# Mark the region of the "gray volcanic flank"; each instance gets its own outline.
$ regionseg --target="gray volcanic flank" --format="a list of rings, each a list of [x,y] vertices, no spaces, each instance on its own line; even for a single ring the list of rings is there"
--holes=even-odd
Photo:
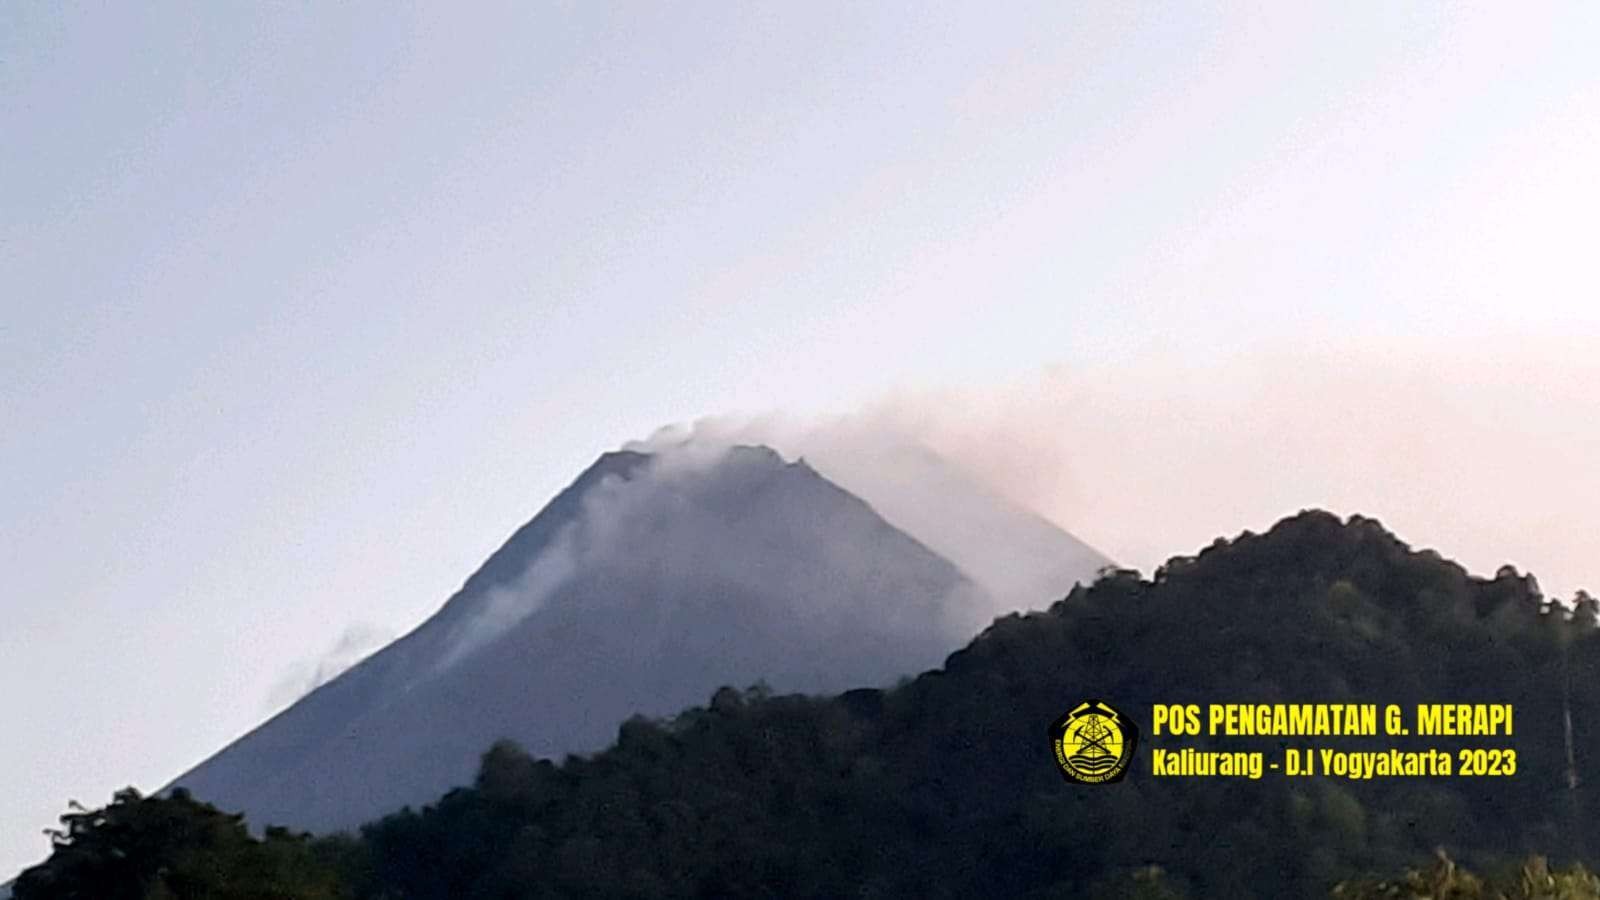
[[[776,690],[822,692],[886,682],[936,665],[967,637],[968,610],[985,606],[981,593],[958,569],[801,462],[789,463],[767,448],[735,447],[696,461],[622,451],[604,455],[495,553],[437,613],[418,628],[310,694],[174,782],[226,810],[243,810],[254,825],[280,824],[320,831],[350,827],[408,804],[420,805],[471,779],[480,754],[496,739],[509,736],[540,756],[592,751],[606,745],[630,714],[665,715],[702,702],[719,686],[766,682]]]
[[[406,805],[421,805],[472,779],[481,753],[499,738],[512,738],[537,755],[555,757],[601,749],[631,715],[662,716],[705,702],[716,688],[765,682],[776,691],[827,692],[880,684],[936,666],[1002,608],[995,590],[980,587],[955,565],[801,461],[790,463],[766,447],[739,446],[652,454],[624,451],[605,454],[515,534],[427,622],[310,694],[173,782],[225,810],[243,811],[254,826],[278,824],[320,832],[352,827]],[[1015,531],[1023,555],[1056,555],[1041,562],[1064,593],[1076,576],[1087,579],[1104,558],[1043,522],[965,488],[950,516],[974,515],[983,528]],[[938,544],[959,535],[892,499],[917,485],[901,481],[883,495],[906,522],[927,527]],[[955,477],[941,469],[932,486],[950,491]],[[1063,581],[1060,567],[1084,569]]]

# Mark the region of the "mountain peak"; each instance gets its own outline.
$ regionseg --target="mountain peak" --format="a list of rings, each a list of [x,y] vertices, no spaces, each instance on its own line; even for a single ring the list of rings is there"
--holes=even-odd
[[[252,823],[320,830],[346,827],[470,782],[479,755],[496,739],[510,737],[542,756],[593,751],[605,745],[629,715],[668,715],[723,686],[766,682],[784,691],[825,692],[891,681],[933,667],[967,637],[980,592],[958,568],[804,463],[790,463],[768,446],[740,445],[643,453],[629,448],[603,454],[487,560],[433,617],[174,782],[224,809],[246,811]]]

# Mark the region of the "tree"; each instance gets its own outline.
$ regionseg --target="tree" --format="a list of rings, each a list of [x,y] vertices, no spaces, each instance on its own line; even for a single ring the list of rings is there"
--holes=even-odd
[[[219,900],[268,900],[272,898],[331,900],[348,896],[336,872],[315,854],[308,836],[270,828],[262,841],[250,836],[240,815],[226,814],[178,789],[167,797],[143,797],[134,788],[116,792],[110,805],[92,811],[75,804],[60,819],[62,828],[48,830],[54,848],[49,860],[22,873],[13,889],[16,900],[64,900],[77,897],[101,900],[182,900],[212,898]]]

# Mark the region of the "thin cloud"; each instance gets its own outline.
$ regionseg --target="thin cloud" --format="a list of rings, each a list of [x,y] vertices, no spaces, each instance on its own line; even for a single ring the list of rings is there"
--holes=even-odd
[[[274,711],[284,708],[332,680],[376,650],[389,643],[396,636],[391,630],[368,623],[356,623],[347,627],[330,648],[319,657],[297,661],[280,678],[269,693],[267,707]]]
[[[1538,574],[1546,589],[1561,595],[1600,584],[1600,557],[1595,551],[1600,515],[1600,361],[1587,347],[1510,339],[1430,345],[1376,343],[1250,353],[1201,365],[1144,359],[1119,367],[1060,367],[1005,384],[972,389],[897,394],[872,405],[870,415],[917,433],[926,444],[982,477],[997,490],[1051,518],[1117,560],[1148,570],[1172,556],[1193,553],[1216,537],[1262,528],[1307,506],[1374,516],[1413,544],[1433,547],[1482,574],[1508,562]]]

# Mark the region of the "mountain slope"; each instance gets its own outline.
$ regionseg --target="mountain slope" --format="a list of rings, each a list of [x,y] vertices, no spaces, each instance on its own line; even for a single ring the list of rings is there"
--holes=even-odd
[[[324,830],[350,826],[470,781],[478,756],[491,741],[509,736],[544,756],[596,750],[615,736],[618,724],[632,714],[663,715],[699,700],[718,685],[766,681],[778,690],[820,692],[885,682],[938,664],[986,601],[958,569],[803,463],[788,463],[766,448],[737,447],[704,459],[622,452],[605,455],[492,555],[434,617],[176,780],[199,798],[247,814],[252,822]]]
[[[997,614],[1046,608],[1079,584],[1091,584],[1100,570],[1114,561],[1070,533],[994,491],[954,463],[923,446],[911,443],[839,438],[831,442],[818,441],[805,455],[831,480],[864,499],[893,524],[914,536],[961,568],[993,598],[994,606],[970,629],[975,632]]]
[[[866,501],[890,522],[947,558],[983,588],[994,603],[970,621],[971,632],[983,627],[995,615],[1047,607],[1080,583],[1091,583],[1102,568],[1114,565],[1113,560],[1031,509],[991,488],[984,480],[905,432],[869,418],[846,418],[818,423],[803,423],[782,419],[728,420],[706,419],[689,426],[667,427],[631,448],[677,450],[756,443],[777,448],[786,458],[807,460],[831,481]]]

